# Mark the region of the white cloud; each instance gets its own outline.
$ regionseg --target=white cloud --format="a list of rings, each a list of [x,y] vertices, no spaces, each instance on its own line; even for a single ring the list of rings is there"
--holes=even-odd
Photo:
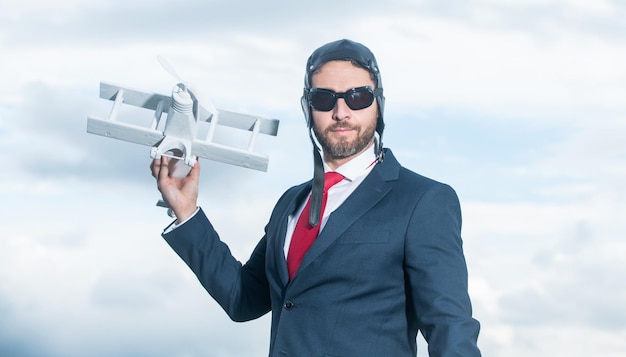
[[[199,285],[191,273],[158,236],[168,220],[163,210],[153,206],[159,196],[148,170],[148,149],[85,134],[87,115],[105,116],[110,105],[97,98],[98,82],[103,80],[157,92],[170,92],[173,80],[155,61],[156,54],[169,55],[179,72],[202,86],[218,107],[265,114],[282,119],[278,137],[259,141],[261,151],[270,153],[270,171],[263,173],[202,161],[201,203],[238,259],[245,260],[260,237],[274,202],[287,187],[311,178],[310,146],[299,105],[305,59],[316,46],[338,37],[351,37],[372,47],[382,67],[387,101],[387,142],[406,166],[452,184],[460,194],[464,215],[464,236],[475,312],[484,329],[479,341],[484,355],[521,356],[535,355],[616,356],[624,351],[625,291],[619,283],[624,270],[623,219],[625,192],[624,100],[626,71],[620,6],[616,2],[559,0],[455,2],[453,7],[432,1],[366,3],[343,18],[349,3],[320,3],[318,8],[303,10],[299,3],[277,8],[278,2],[255,3],[249,18],[230,3],[180,4],[167,14],[160,3],[136,3],[134,8],[115,2],[95,3],[76,0],[57,3],[18,2],[1,11],[0,45],[4,57],[0,73],[0,151],[7,157],[0,172],[0,217],[4,218],[0,249],[0,351],[13,355],[78,356],[96,350],[106,356],[266,355],[269,330],[268,318],[245,324],[232,323]],[[177,17],[177,11],[190,13],[186,23],[160,21]],[[250,221],[243,226],[232,212],[244,212]],[[583,346],[570,341],[595,341]],[[247,335],[245,342],[230,336]]]
[[[620,43],[601,38],[593,34],[573,34],[570,29],[556,26],[547,33],[537,34],[517,29],[479,26],[446,18],[416,17],[412,13],[382,22],[382,32],[374,43],[380,54],[382,68],[401,69],[403,72],[387,71],[383,79],[389,96],[395,100],[388,105],[398,104],[415,107],[455,107],[476,112],[489,117],[505,116],[523,120],[540,121],[553,120],[588,120],[585,113],[626,110],[621,99],[626,93],[626,85],[618,78],[626,78],[626,70],[619,64],[626,61],[626,51]]]

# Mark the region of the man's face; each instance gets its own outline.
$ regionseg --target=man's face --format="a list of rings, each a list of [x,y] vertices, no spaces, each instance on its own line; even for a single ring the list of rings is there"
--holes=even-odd
[[[334,108],[326,112],[313,109],[312,114],[314,132],[323,149],[325,161],[334,169],[362,152],[373,144],[378,114],[378,107],[375,100],[370,107],[358,110],[350,109],[343,98],[338,98]],[[362,68],[355,66],[350,61],[330,61],[321,66],[319,70],[312,76],[312,87],[326,89],[341,93],[357,87],[367,86],[376,87],[368,71]]]

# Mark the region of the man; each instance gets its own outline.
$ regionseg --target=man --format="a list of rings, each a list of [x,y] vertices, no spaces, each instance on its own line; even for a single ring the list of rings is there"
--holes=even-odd
[[[451,187],[411,172],[399,165],[391,151],[382,147],[384,97],[378,64],[368,48],[351,40],[340,40],[324,45],[313,52],[307,63],[302,103],[314,146],[314,180],[288,189],[276,204],[262,238],[244,266],[234,258],[202,211],[196,207],[199,167],[198,163],[184,179],[169,178],[167,157],[152,162],[152,173],[164,198],[176,215],[177,221],[164,232],[164,238],[194,272],[204,287],[234,321],[252,320],[272,311],[270,356],[361,356],[400,357],[417,355],[416,336],[420,330],[427,341],[430,356],[481,356],[476,344],[480,324],[471,317],[471,305],[467,290],[467,269],[462,248],[460,207],[456,194]],[[329,188],[331,179],[339,182]]]

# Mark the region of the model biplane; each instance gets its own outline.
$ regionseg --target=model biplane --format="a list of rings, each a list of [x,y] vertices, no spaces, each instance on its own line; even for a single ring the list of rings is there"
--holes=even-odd
[[[167,95],[145,92],[104,82],[100,82],[100,98],[113,101],[112,109],[107,119],[88,117],[86,132],[152,147],[149,155],[155,160],[164,155],[178,160],[185,165],[170,175],[180,177],[185,176],[194,165],[198,157],[267,172],[269,157],[266,155],[255,151],[254,147],[258,134],[277,136],[279,120],[272,119],[215,108],[209,101],[200,103],[196,90],[192,90],[190,86],[182,80],[163,58],[158,58],[164,68],[180,82],[174,86],[171,95]],[[249,131],[249,139],[243,148],[214,142],[215,131],[218,125]],[[124,104],[147,109],[155,112],[151,124],[144,126],[120,120],[120,108]],[[199,125],[209,125],[205,130],[199,130]]]

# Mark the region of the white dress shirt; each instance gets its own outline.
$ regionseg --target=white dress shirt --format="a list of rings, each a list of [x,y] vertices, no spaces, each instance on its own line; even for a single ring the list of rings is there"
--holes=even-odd
[[[327,203],[320,222],[320,232],[324,227],[330,214],[338,208],[363,181],[367,175],[373,168],[376,161],[375,145],[370,148],[351,160],[334,170],[344,176],[343,180],[333,186],[328,190]],[[308,197],[301,205],[294,215],[289,216],[284,248],[285,257],[287,257],[293,233],[297,222],[308,200]],[[324,162],[324,168],[325,172],[332,171]]]

